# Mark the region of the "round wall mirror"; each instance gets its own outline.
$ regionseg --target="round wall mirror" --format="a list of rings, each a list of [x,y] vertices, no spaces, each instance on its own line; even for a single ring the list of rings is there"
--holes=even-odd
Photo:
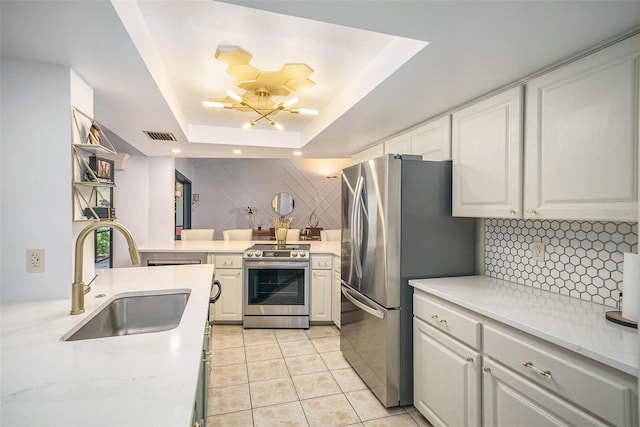
[[[294,201],[293,196],[289,194],[284,192],[280,192],[275,195],[272,200],[272,206],[275,212],[281,215],[288,215],[293,211],[294,207]]]

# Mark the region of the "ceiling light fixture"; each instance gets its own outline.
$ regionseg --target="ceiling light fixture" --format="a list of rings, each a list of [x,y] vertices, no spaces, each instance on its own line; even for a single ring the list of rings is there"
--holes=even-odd
[[[298,101],[297,96],[278,103],[272,101],[271,96],[288,96],[292,92],[311,87],[316,84],[308,78],[314,71],[305,64],[285,64],[278,72],[262,72],[248,64],[253,56],[238,46],[219,45],[214,57],[228,65],[227,73],[238,81],[238,87],[246,91],[242,97],[230,89],[225,92],[226,98],[212,99],[202,102],[202,106],[225,109],[232,109],[243,112],[251,112],[258,113],[258,117],[244,124],[243,128],[248,129],[254,126],[263,119],[278,130],[284,130],[283,126],[271,117],[282,111],[287,111],[293,114],[316,115],[320,114],[317,110],[293,107]]]

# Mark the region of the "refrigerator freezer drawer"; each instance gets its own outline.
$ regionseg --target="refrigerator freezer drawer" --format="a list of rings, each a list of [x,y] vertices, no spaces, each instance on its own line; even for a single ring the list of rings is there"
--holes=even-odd
[[[341,308],[341,332],[340,347],[343,355],[384,406],[389,407],[408,404],[400,401],[400,389],[404,380],[400,375],[400,309],[388,310],[364,298],[351,288],[342,285]],[[363,304],[370,307],[362,307]]]

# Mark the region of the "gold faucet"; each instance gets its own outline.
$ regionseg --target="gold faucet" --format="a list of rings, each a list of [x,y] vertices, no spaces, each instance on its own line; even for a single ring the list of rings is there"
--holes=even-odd
[[[94,230],[104,227],[118,230],[123,234],[127,241],[132,264],[135,265],[140,265],[140,256],[133,236],[129,230],[123,225],[111,220],[100,220],[90,224],[80,232],[76,240],[75,251],[74,280],[72,284],[72,307],[70,313],[72,315],[84,313],[84,302],[85,286],[83,282],[83,248],[86,237]]]

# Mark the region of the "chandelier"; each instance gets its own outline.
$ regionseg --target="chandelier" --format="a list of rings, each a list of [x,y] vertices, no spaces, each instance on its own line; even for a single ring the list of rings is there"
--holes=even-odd
[[[316,83],[308,78],[314,71],[305,64],[284,64],[279,71],[271,72],[263,72],[249,64],[253,56],[238,46],[220,45],[217,49],[215,56],[218,60],[228,65],[227,74],[237,80],[239,88],[245,91],[242,96],[231,90],[225,92],[226,98],[214,98],[203,102],[202,106],[256,113],[258,116],[243,125],[244,130],[254,126],[263,119],[269,124],[279,130],[283,130],[283,126],[274,120],[273,116],[283,111],[295,114],[318,115],[318,110],[293,107],[298,101],[298,97],[292,97],[284,101],[278,102],[274,101],[272,97],[286,97],[301,89],[313,87]]]

